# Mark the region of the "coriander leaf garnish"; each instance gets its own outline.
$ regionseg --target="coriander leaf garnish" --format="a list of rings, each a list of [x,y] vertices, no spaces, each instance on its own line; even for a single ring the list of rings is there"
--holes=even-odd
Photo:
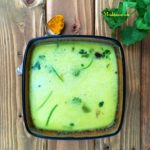
[[[38,86],[39,87],[41,87],[40,83]]]
[[[75,76],[79,76],[79,75],[81,72],[82,71],[88,68],[92,65],[93,61],[93,58],[92,58],[89,64],[86,66],[76,70],[74,70],[73,75]]]
[[[76,125],[73,123],[68,124],[72,127],[74,127]]]
[[[95,57],[97,58],[101,58],[102,56],[103,55],[99,52],[95,52]]]
[[[62,77],[61,77],[53,66],[51,66],[53,71],[59,79],[63,82],[64,81]]]
[[[88,52],[83,49],[82,48],[79,52],[80,55],[81,53],[81,57],[89,57],[89,56]]]
[[[75,97],[72,99],[72,103],[75,104],[80,104],[82,101],[82,99],[78,97]]]
[[[46,122],[46,126],[47,126],[52,115],[54,111],[58,106],[58,104],[56,104],[52,109],[49,114],[48,118]]]
[[[32,67],[33,70],[40,70],[41,69],[41,65],[39,61],[37,61]]]
[[[82,48],[79,52],[79,54],[88,54],[86,53],[88,52],[83,49]]]
[[[89,53],[95,52],[94,51],[94,49],[92,47],[89,51]]]
[[[99,102],[99,107],[103,107],[104,103],[104,101],[100,101],[102,102]]]
[[[79,76],[81,70],[79,68],[78,70],[74,70],[73,73],[74,76]]]
[[[82,110],[86,113],[87,113],[91,112],[90,108],[84,104],[82,107]]]
[[[81,70],[89,68],[92,64],[93,62],[93,58],[92,58],[89,64],[81,69]]]
[[[107,63],[106,68],[109,68],[110,64],[108,64]]]
[[[109,58],[110,54],[111,54],[110,50],[106,49],[102,54],[102,57],[105,58]]]
[[[46,56],[44,55],[39,55],[39,58],[43,60],[43,58],[44,60]]]
[[[72,51],[76,50],[75,49],[75,47],[72,47]]]
[[[43,102],[43,103],[37,108],[40,109],[44,106],[51,96],[53,92],[52,90],[47,97]]]

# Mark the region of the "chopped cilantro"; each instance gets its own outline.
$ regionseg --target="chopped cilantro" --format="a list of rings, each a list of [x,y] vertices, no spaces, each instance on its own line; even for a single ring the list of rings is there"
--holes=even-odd
[[[87,52],[87,54],[83,54],[82,57],[87,57],[85,58],[89,57],[89,55]]]
[[[41,87],[41,85],[38,85],[38,87]]]
[[[43,55],[40,55],[39,58],[41,59],[43,59],[47,56]]]
[[[72,127],[76,125],[73,123],[68,124]]]
[[[89,68],[92,64],[93,62],[93,58],[92,58],[89,64],[83,68],[82,69],[82,70],[85,69]]]
[[[88,68],[92,65],[93,61],[93,57],[87,66],[83,67],[80,69],[74,70],[73,73],[74,76],[79,76],[81,71],[82,71]]]
[[[74,76],[79,76],[81,70],[77,69],[79,70],[74,70],[73,73]]]
[[[90,49],[89,51],[91,54],[94,50],[95,49]]]
[[[46,98],[38,108],[39,109],[40,109],[47,103],[51,96],[53,92],[54,91],[51,91]]]
[[[48,118],[46,122],[46,126],[47,126],[51,117],[55,110],[58,106],[58,104],[56,104],[51,110],[49,114]]]
[[[55,68],[52,66],[51,67],[53,71],[59,79],[63,82],[64,82],[64,80],[61,75],[59,75]]]
[[[81,53],[81,57],[89,57],[89,54],[87,53],[88,52],[83,49],[82,48],[79,52],[80,55]]]
[[[82,67],[84,67],[84,64],[81,64]]]
[[[102,57],[105,58],[109,58],[110,53],[111,54],[110,50],[106,49],[102,54]]]
[[[85,105],[84,106],[83,104],[82,109],[85,113],[89,113],[91,111],[90,108]]]
[[[40,62],[38,60],[32,67],[33,70],[40,70],[41,68]]]
[[[72,103],[75,104],[80,104],[82,102],[81,98],[77,97],[75,97],[72,99]]]
[[[104,101],[100,101],[102,102],[99,102],[99,107],[103,107],[104,103]]]
[[[107,66],[107,69],[110,65],[111,64],[107,64],[106,68]]]
[[[96,58],[101,58],[102,56],[102,54],[98,52],[96,52],[95,55]]]
[[[88,52],[83,49],[82,48],[79,52],[79,54],[88,54],[86,53]]]

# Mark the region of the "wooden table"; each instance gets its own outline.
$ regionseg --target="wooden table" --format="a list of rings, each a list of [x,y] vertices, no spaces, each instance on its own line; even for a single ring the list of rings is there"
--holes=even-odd
[[[21,77],[18,77],[15,72],[18,65],[22,63],[24,50],[28,41],[32,38],[41,36],[46,32],[45,29],[46,20],[57,14],[62,14],[65,16],[66,28],[63,34],[79,34],[98,35],[111,36],[111,32],[102,18],[100,11],[106,7],[111,7],[116,5],[120,0],[48,0],[47,13],[45,13],[45,1],[41,0],[0,0],[0,150],[150,150],[150,75],[150,36],[142,42],[132,46],[124,48],[126,63],[126,106],[124,122],[120,133],[113,137],[95,140],[77,141],[54,141],[36,138],[28,134],[24,126],[22,114],[21,83]]]

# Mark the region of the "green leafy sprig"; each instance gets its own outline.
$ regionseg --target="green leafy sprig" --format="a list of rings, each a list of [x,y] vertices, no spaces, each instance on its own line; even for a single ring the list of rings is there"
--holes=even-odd
[[[126,26],[122,28],[120,34],[121,40],[123,44],[128,46],[136,43],[142,40],[148,35],[148,31],[150,30],[150,0],[121,0],[117,8],[113,8],[111,9],[107,8],[102,11],[102,14],[104,19],[108,25],[113,31],[114,34],[114,30],[116,30],[122,26],[130,16],[136,13],[137,14],[133,23],[131,26]],[[128,10],[132,8],[133,9],[134,9],[132,13],[128,14]]]

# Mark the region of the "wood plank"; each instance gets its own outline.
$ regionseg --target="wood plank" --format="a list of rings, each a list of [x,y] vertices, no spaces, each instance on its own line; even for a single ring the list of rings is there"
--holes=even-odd
[[[48,149],[51,150],[94,150],[94,142],[93,140],[87,141],[89,140],[81,141],[76,141],[78,140],[74,141],[58,141],[54,140],[56,141],[49,141],[48,144]]]
[[[47,18],[47,22],[55,15],[60,14],[64,15],[65,19],[65,28],[63,34],[85,34],[89,35],[94,33],[94,0],[68,0],[66,3],[66,0],[47,0]]]
[[[65,18],[65,30],[64,28],[63,34],[86,34],[91,35],[89,34],[94,34],[94,0],[68,0],[66,3],[66,0],[54,0],[56,1],[51,0],[47,0],[47,21],[53,16],[57,14],[63,14]],[[48,144],[48,149],[53,150],[94,150],[94,141],[92,140],[90,141],[86,140],[84,141],[49,141]]]
[[[22,1],[14,0],[9,1],[7,0],[0,0],[0,36],[1,34],[0,41],[0,71],[1,69],[0,78],[0,149],[3,150],[44,150],[46,145],[46,141],[33,137],[27,133],[23,123],[22,113],[21,84],[21,77],[16,76],[16,69],[22,61],[23,57],[23,51],[29,39],[42,35],[43,35],[43,13],[42,6],[38,6],[38,1],[31,6],[35,8],[28,8]]]
[[[142,86],[141,93],[142,98],[141,101],[141,124],[142,122],[141,129],[142,136],[141,140],[142,142],[141,146],[141,150],[150,150],[150,90],[150,57],[150,34],[149,37],[143,42],[142,43],[142,60],[141,75],[142,73],[141,82]]]
[[[140,148],[140,61],[141,49],[140,44],[136,44],[136,45],[128,47],[124,47],[125,56],[126,62],[126,105],[124,121],[123,126],[121,132],[117,135],[113,137],[109,138],[106,138],[102,140],[97,140],[96,143],[96,150],[104,149],[121,150],[139,150]],[[96,19],[95,25],[95,29],[96,35],[112,36],[111,35],[111,31],[106,24],[103,19],[101,14],[100,13],[104,8],[116,6],[120,0],[110,0],[106,1],[96,0],[95,7],[95,21]]]

